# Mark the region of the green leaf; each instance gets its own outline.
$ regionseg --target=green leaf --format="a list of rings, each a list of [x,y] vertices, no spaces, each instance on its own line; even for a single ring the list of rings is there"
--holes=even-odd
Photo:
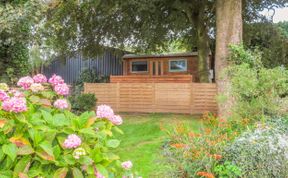
[[[46,98],[51,99],[55,96],[54,92],[48,91],[43,91],[42,90],[41,95]]]
[[[113,127],[112,129],[117,132],[123,135],[124,133],[121,129],[117,127]]]
[[[48,142],[46,141],[44,141],[39,144],[39,145],[45,152],[54,157],[52,145]]]
[[[68,168],[60,168],[57,170],[56,171],[53,176],[53,178],[65,178],[67,174],[68,170]]]
[[[45,123],[45,122],[41,117],[41,113],[37,112],[33,114],[32,115],[32,116],[28,118],[30,119],[29,122],[34,125],[41,125]]]
[[[3,178],[9,178],[13,177],[13,172],[10,170],[6,170],[4,171],[0,171],[0,177]]]
[[[18,148],[17,155],[28,155],[34,153],[34,149],[29,145],[24,145],[26,146],[20,147]]]
[[[17,150],[18,150],[16,145],[11,143],[12,144],[7,144],[3,145],[2,150],[3,150],[3,154],[4,153],[10,157],[12,161],[14,161],[17,155]]]
[[[96,168],[98,172],[99,171],[104,177],[108,177],[108,172],[104,166],[100,164],[96,164]]]
[[[67,125],[71,124],[70,123],[70,120],[69,119],[65,117],[65,115],[61,113],[62,114],[55,114],[53,117],[53,125],[60,127]]]
[[[20,172],[24,172],[26,168],[27,170],[28,168],[30,163],[31,157],[29,156],[25,156],[19,160],[14,169],[13,176],[14,177],[18,177],[18,176]]]
[[[112,148],[116,148],[120,145],[120,141],[116,139],[111,139],[106,142],[106,146]]]
[[[42,115],[45,121],[49,124],[53,124],[53,116],[48,112],[44,110],[41,110]]]
[[[2,148],[0,148],[0,162],[4,159],[5,155],[3,152]]]
[[[81,156],[79,160],[77,161],[81,164],[90,165],[94,162],[93,161],[90,157],[86,156]]]
[[[98,136],[96,131],[94,130],[92,129],[94,128],[89,127],[91,128],[85,128],[80,130],[79,132],[84,135],[88,137],[97,138]]]
[[[93,148],[95,149],[91,151],[91,158],[95,161],[93,162],[97,163],[101,162],[104,158],[103,159],[103,154],[100,149],[101,148]]]
[[[118,160],[121,158],[119,156],[113,153],[109,152],[105,154],[105,158],[110,161]]]
[[[72,173],[74,178],[84,178],[83,174],[82,173],[79,169],[74,167],[73,169],[72,167]]]
[[[68,155],[64,155],[64,159],[66,163],[70,165],[74,165],[75,163],[75,158],[70,154]]]
[[[29,97],[29,100],[34,104],[38,103],[40,101],[40,97],[33,95]]]

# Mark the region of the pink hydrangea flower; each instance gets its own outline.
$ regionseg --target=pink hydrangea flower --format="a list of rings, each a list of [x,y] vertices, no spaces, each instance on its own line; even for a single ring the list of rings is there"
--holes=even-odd
[[[45,75],[42,74],[38,74],[34,76],[33,75],[33,79],[35,83],[46,83],[47,81],[47,79]]]
[[[94,173],[96,177],[97,178],[105,178],[105,176],[104,176],[99,172],[98,171]]]
[[[36,93],[37,92],[45,90],[44,89],[44,87],[39,83],[33,83],[30,87],[31,91]]]
[[[118,115],[114,115],[113,117],[109,119],[114,125],[121,125],[123,122],[122,118],[120,118],[122,117]]]
[[[122,168],[126,169],[127,170],[131,169],[133,166],[132,162],[130,161],[126,161],[121,163]]]
[[[79,137],[75,134],[71,134],[71,136],[70,134],[64,142],[64,147],[69,149],[72,148],[76,148],[81,145],[82,142],[80,137]]]
[[[22,87],[23,89],[28,90],[30,86],[34,83],[34,81],[31,77],[28,76],[20,78],[18,82],[17,81],[17,85]]]
[[[59,95],[61,95],[65,96],[69,94],[69,88],[67,84],[63,83],[64,84],[58,84],[54,87],[54,91]]]
[[[48,82],[52,84],[52,86],[58,85],[59,84],[63,84],[64,82],[64,81],[61,76],[56,75],[55,73],[48,81]]]
[[[0,90],[0,101],[4,101],[10,98],[6,92],[2,90]]]
[[[24,98],[13,97],[9,99],[4,101],[2,104],[2,106],[3,110],[11,112],[20,113],[18,112],[23,112],[27,110],[26,101],[26,99]]]
[[[68,101],[65,99],[57,99],[54,103],[53,105],[55,105],[53,106],[59,109],[67,109],[69,106]]]
[[[100,105],[97,107],[97,111],[96,113],[98,118],[103,118],[110,119],[114,117],[114,112],[110,106],[106,105]]]
[[[99,172],[98,171],[94,165],[94,174],[96,178],[105,178],[105,176],[104,176]]]

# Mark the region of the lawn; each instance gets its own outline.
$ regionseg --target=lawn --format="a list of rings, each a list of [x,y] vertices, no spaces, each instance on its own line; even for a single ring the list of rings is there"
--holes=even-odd
[[[119,127],[124,131],[125,135],[117,135],[118,139],[122,140],[120,148],[117,153],[119,154],[123,160],[131,160],[134,165],[134,169],[144,178],[157,177],[161,177],[161,171],[164,167],[159,160],[161,159],[161,148],[166,138],[165,130],[172,128],[172,126],[180,123],[184,123],[192,129],[190,130],[196,130],[200,128],[202,124],[201,121],[194,116],[188,115],[162,114],[121,114],[124,120],[124,124]]]

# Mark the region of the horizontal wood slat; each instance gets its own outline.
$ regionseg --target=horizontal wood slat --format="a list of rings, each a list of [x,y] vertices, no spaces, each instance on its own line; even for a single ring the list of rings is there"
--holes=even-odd
[[[110,105],[117,112],[152,112],[175,113],[196,114],[200,114],[204,112],[212,112],[217,113],[216,93],[217,89],[215,84],[199,83],[84,83],[84,93],[91,93],[95,94],[98,100],[96,105],[106,104]]]
[[[163,75],[159,76],[141,75],[135,75],[117,76],[110,76],[110,82],[113,83],[153,83],[191,83],[193,78],[192,75],[188,75]]]

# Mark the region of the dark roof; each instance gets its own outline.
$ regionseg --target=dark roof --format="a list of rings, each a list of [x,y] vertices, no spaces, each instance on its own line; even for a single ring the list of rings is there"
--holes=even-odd
[[[128,54],[124,55],[123,58],[124,59],[139,58],[155,58],[170,57],[183,57],[192,56],[196,56],[199,54],[196,52],[190,52],[188,53],[178,53],[162,54],[155,54],[147,55],[143,54],[145,55]]]

